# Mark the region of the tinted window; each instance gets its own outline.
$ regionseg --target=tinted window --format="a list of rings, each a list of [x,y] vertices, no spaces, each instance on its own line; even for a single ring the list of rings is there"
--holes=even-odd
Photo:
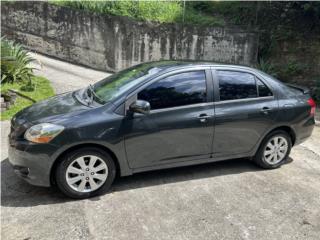
[[[259,97],[273,96],[271,95],[273,95],[269,88],[264,84],[261,80],[257,79],[257,83],[258,87]]]
[[[257,90],[255,78],[254,76],[248,73],[232,71],[218,71],[219,84],[220,94],[220,101],[227,100],[240,99],[257,97]]]
[[[170,76],[160,80],[152,84],[138,94],[138,99],[147,101],[151,104],[151,109],[156,109],[167,108],[186,105],[199,103],[206,102],[206,86],[205,71],[195,71],[193,72],[187,72]]]

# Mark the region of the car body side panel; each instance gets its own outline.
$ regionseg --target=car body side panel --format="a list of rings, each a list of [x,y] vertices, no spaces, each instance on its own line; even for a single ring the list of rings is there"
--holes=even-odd
[[[60,147],[58,151],[54,153],[53,158],[56,158],[61,155],[61,153],[74,146],[84,144],[95,144],[106,147],[116,156],[121,169],[121,175],[129,175],[131,171],[128,164],[125,153],[124,140],[124,134],[121,127],[124,120],[124,116],[117,114],[113,112],[114,108],[108,109],[104,109],[104,106],[99,109],[95,109],[90,112],[92,113],[87,112],[78,116],[77,120],[72,122],[73,127],[64,132],[62,136],[56,142]]]
[[[213,103],[209,104],[198,104],[192,107],[181,108],[155,112],[148,115],[136,114],[132,118],[128,118],[125,122],[126,134],[125,140],[127,157],[131,168],[139,168],[148,166],[165,164],[168,162],[176,162],[183,161],[189,158],[194,159],[200,159],[207,158],[211,155],[213,132],[214,111],[213,107]],[[202,123],[198,117],[204,113],[213,117]]]
[[[145,172],[155,170],[165,169],[172,168],[187,166],[189,166],[201,164],[214,162],[223,161],[227,159],[234,159],[247,157],[247,154],[236,154],[231,157],[227,158],[223,157],[215,157],[211,156],[206,158],[202,158],[198,159],[194,158],[185,159],[181,159],[181,161],[177,162],[164,163],[164,164],[148,166],[147,167],[137,168],[133,169],[133,173]]]
[[[185,69],[177,71],[173,71],[165,75],[159,77],[151,81],[147,85],[159,80],[167,76],[179,73],[197,70],[203,70],[206,74],[207,96],[207,103],[202,103],[157,110],[152,110],[149,115],[137,114],[130,115],[130,112],[127,112],[126,120],[124,121],[125,139],[127,158],[131,168],[140,168],[149,167],[153,165],[157,166],[164,165],[169,163],[186,161],[192,159],[204,159],[211,156],[213,136],[214,110],[212,84],[212,77],[210,68],[206,67],[198,67],[200,68]],[[137,93],[147,86],[142,86],[130,95],[127,100],[126,110],[131,102],[135,100]],[[202,123],[198,116],[206,114],[209,118]]]
[[[311,108],[307,101],[310,97],[307,93],[306,95],[295,96],[295,98],[288,98],[284,97],[279,100],[279,108],[281,113],[277,119],[277,124],[280,124],[288,126],[292,129],[295,135],[296,140],[295,144],[299,144],[311,135],[313,129],[315,124],[314,116],[310,116],[310,110]]]
[[[54,162],[66,151],[75,146],[91,144],[107,148],[116,156],[120,167],[120,175],[130,175],[132,172],[128,165],[126,157],[123,137],[123,133],[119,132],[124,117],[113,112],[113,108],[103,106],[103,107],[79,113],[77,116],[72,118],[72,121],[60,118],[60,124],[67,128],[57,137],[48,144],[38,144],[27,141],[21,136],[15,136],[14,129],[9,137],[9,141],[10,145],[9,154],[10,163],[15,166],[29,167],[32,171],[29,175],[28,181],[35,185],[50,186],[50,175]],[[38,171],[35,175],[31,175],[34,171]]]
[[[215,92],[215,118],[215,130],[213,148],[213,157],[218,159],[232,157],[236,155],[247,154],[249,157],[255,149],[256,143],[260,141],[262,135],[274,125],[278,114],[278,108],[277,93],[272,86],[264,81],[265,83],[273,93],[273,96],[231,100],[225,101],[220,101],[219,94],[219,80],[216,73],[216,70],[230,70],[229,68],[221,67],[216,68],[212,68],[212,72]],[[257,77],[256,73],[251,71],[230,69],[238,71],[252,74]],[[263,111],[264,108],[268,108],[268,111]]]
[[[215,116],[216,116],[213,152],[214,157],[220,157],[224,156],[227,157],[231,155],[238,154],[249,153],[255,146],[255,145],[263,134],[275,124],[275,120],[278,113],[277,101],[272,96],[267,98],[264,98],[240,101],[232,102],[234,101],[216,103],[215,110]],[[267,113],[261,111],[264,106],[267,106],[272,110]]]

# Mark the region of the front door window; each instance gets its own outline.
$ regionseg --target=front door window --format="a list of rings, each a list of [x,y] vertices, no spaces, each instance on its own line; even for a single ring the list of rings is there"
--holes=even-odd
[[[195,71],[189,72],[181,73],[169,76],[162,79],[152,84],[146,88],[138,94],[138,100],[144,100],[149,102],[152,110],[159,109],[169,108],[200,103],[206,102],[206,79],[204,71]]]

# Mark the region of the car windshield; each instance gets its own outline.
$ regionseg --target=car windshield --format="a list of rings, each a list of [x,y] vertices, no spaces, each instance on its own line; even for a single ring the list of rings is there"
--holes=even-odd
[[[123,70],[104,79],[98,82],[91,87],[97,97],[104,103],[108,102],[119,96],[138,83],[162,70],[164,66],[168,64],[171,61],[167,61],[163,62],[156,62],[152,63],[142,64]]]

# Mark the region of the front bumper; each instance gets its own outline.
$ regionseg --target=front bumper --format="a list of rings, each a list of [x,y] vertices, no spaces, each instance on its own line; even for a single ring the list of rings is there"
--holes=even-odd
[[[34,144],[29,142],[25,140],[13,140],[9,138],[9,150],[8,155],[10,164],[12,165],[14,170],[16,174],[28,182],[33,185],[49,187],[50,185],[50,176],[51,168],[53,163],[50,153],[55,152],[55,147],[49,144]]]

